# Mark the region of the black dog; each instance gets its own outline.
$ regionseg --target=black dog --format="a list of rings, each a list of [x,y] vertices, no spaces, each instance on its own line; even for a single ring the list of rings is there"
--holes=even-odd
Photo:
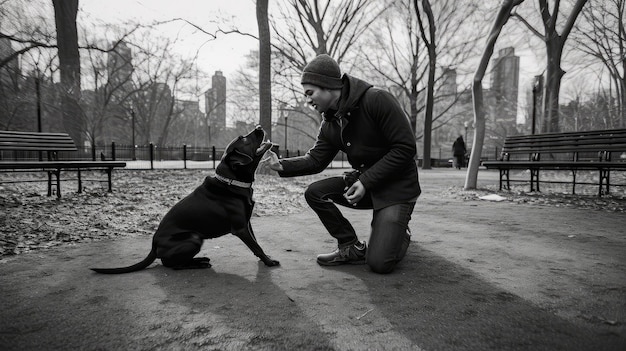
[[[206,177],[204,183],[170,209],[161,221],[152,241],[152,250],[144,260],[131,266],[120,268],[91,268],[95,272],[109,274],[127,273],[144,269],[160,257],[164,266],[176,269],[206,268],[210,267],[209,258],[204,257],[194,258],[200,250],[204,240],[218,237],[231,233],[240,238],[250,249],[259,258],[268,266],[276,266],[280,263],[267,256],[257,242],[251,227],[250,220],[254,203],[252,199],[252,185],[256,169],[264,153],[272,147],[272,142],[264,141],[265,133],[261,127],[258,127],[247,135],[236,138],[227,146],[221,161],[215,172],[215,176]]]

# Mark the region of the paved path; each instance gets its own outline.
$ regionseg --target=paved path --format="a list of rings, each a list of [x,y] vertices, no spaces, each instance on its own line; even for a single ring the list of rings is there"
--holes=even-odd
[[[310,210],[285,217],[255,217],[252,222],[258,239],[269,254],[281,261],[280,268],[266,268],[232,235],[205,242],[202,253],[211,257],[214,268],[207,270],[173,271],[156,264],[143,271],[127,275],[107,276],[93,274],[87,267],[128,264],[143,258],[148,249],[149,236],[134,236],[21,255],[0,265],[0,350],[143,350],[154,349],[177,350],[616,350],[626,350],[626,216],[620,213],[562,207],[468,200],[461,196],[445,196],[446,188],[462,186],[464,172],[447,169],[420,172],[424,191],[412,219],[413,242],[406,258],[392,275],[376,275],[363,266],[324,268],[315,263],[315,254],[332,250],[334,245]],[[370,218],[369,212],[350,210],[345,212],[366,240]],[[481,184],[495,184],[498,175],[481,171]]]

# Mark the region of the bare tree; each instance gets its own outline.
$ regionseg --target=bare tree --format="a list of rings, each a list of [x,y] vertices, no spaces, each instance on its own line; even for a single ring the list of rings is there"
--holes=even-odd
[[[298,77],[308,60],[317,54],[326,53],[332,56],[340,63],[349,56],[356,56],[351,50],[362,35],[385,9],[385,4],[374,0],[360,0],[341,2],[335,2],[328,0],[284,0],[275,4],[268,19],[273,38],[271,42],[271,100],[282,106],[286,103],[296,109],[300,108],[301,92],[294,84],[294,77]],[[212,32],[183,19],[175,19],[171,21],[183,21],[214,39],[218,34],[239,34],[260,40],[260,37],[250,33],[241,32],[237,28],[225,29],[218,29]],[[320,117],[311,111],[299,111],[301,116],[318,121]],[[268,83],[261,83],[268,78],[259,77],[259,89],[270,89]],[[253,82],[254,78],[247,74],[241,79],[246,82]],[[257,2],[258,6],[264,7],[263,2]],[[348,69],[348,60],[343,68]],[[246,107],[249,112],[257,113]]]
[[[260,97],[259,112],[260,123],[266,133],[267,137],[271,139],[272,131],[272,96],[271,92],[272,88],[271,77],[271,44],[270,29],[268,15],[268,0],[257,0],[256,5],[256,12],[259,35],[259,91]]]
[[[82,75],[90,89],[84,91],[80,101],[80,106],[85,117],[85,124],[86,136],[93,145],[103,144],[105,140],[113,139],[117,141],[131,141],[129,123],[125,123],[130,112],[130,97],[145,87],[137,86],[133,81],[133,72],[131,62],[125,62],[128,58],[115,52],[120,47],[126,48],[126,44],[118,39],[108,50],[98,49],[87,50],[83,57],[84,61]],[[106,43],[99,43],[98,48],[106,48]]]
[[[561,66],[564,47],[566,41],[573,27],[575,22],[587,0],[577,0],[572,8],[564,24],[560,34],[556,25],[560,23],[559,19],[561,0],[554,1],[552,9],[549,8],[548,0],[538,0],[540,14],[543,27],[543,33],[534,27],[523,17],[517,13],[512,13],[516,18],[545,43],[546,55],[546,75],[544,87],[544,109],[543,113],[544,121],[543,132],[555,132],[559,130],[559,97],[562,77],[565,73]]]
[[[395,2],[393,6],[380,21],[370,28],[373,41],[364,43],[361,51],[372,79],[385,86],[398,97],[399,101],[405,101],[408,116],[417,139],[424,143],[424,165],[430,167],[430,149],[425,145],[431,145],[430,136],[432,132],[465,115],[456,110],[459,100],[467,91],[457,92],[456,81],[448,82],[447,72],[462,70],[465,62],[474,55],[478,55],[475,49],[477,40],[486,29],[484,25],[477,24],[478,20],[476,13],[478,8],[474,3],[444,0],[436,2],[429,8],[432,16],[428,16],[417,1],[404,0]],[[431,105],[429,114],[424,112],[429,100]],[[431,20],[437,30],[433,33],[430,29]],[[428,78],[431,72],[435,74],[429,85]],[[430,87],[432,91],[431,98],[426,92]],[[431,43],[433,37],[436,43]],[[378,49],[371,50],[372,46]],[[454,85],[454,90],[449,88]]]
[[[7,55],[0,58],[0,68],[5,67],[18,59],[18,57],[33,51],[40,53],[47,49],[54,49],[56,52],[56,34],[52,25],[43,14],[33,13],[26,12],[26,5],[20,2],[8,1],[3,1],[0,5],[0,33],[0,39],[7,39],[12,45],[15,50]],[[38,11],[47,11],[48,7]]]
[[[369,26],[385,9],[372,0],[360,0],[340,2],[333,2],[329,0],[284,0],[284,6],[278,6],[280,21],[274,18],[271,22],[277,39],[273,47],[279,54],[299,72],[306,64],[313,54],[328,54],[340,63],[349,55],[350,51]]]
[[[283,0],[274,7],[270,19],[273,37],[272,43],[273,53],[273,96],[278,106],[283,106],[282,112],[290,111],[293,119],[289,120],[289,130],[305,125],[319,125],[320,118],[318,113],[302,105],[302,92],[298,83],[301,71],[311,58],[319,54],[328,54],[338,62],[345,73],[351,71],[356,56],[358,56],[357,43],[361,40],[371,24],[385,11],[385,2],[370,0],[359,0],[342,2],[326,0]],[[310,133],[316,134],[317,128],[311,128]],[[306,137],[315,137],[307,133]],[[297,134],[302,132],[296,130]]]
[[[182,58],[175,54],[173,49],[176,40],[163,39],[157,40],[153,37],[143,36],[143,41],[131,43],[135,49],[133,56],[135,62],[132,81],[132,89],[135,93],[130,97],[135,114],[135,119],[140,143],[146,144],[152,142],[161,145],[167,144],[169,130],[174,127],[182,112],[175,104],[177,94],[195,86],[194,75],[194,61]]]
[[[598,61],[608,72],[610,79],[610,84],[614,89],[615,100],[617,105],[614,111],[620,127],[626,127],[626,10],[626,0],[607,0],[596,2],[592,1],[582,10],[583,23],[578,25],[580,29],[574,37],[578,44],[578,48]]]
[[[14,91],[26,93],[30,105],[36,106],[34,89],[23,90],[21,85],[31,85],[31,79],[39,82],[42,123],[46,131],[69,131],[73,128],[72,135],[75,139],[84,138],[94,142],[93,124],[94,119],[92,106],[88,106],[88,101],[93,101],[93,96],[89,91],[84,95],[81,79],[84,75],[76,61],[83,61],[89,69],[92,64],[88,63],[92,52],[105,53],[109,50],[114,50],[115,46],[111,49],[109,44],[99,45],[93,35],[96,31],[90,31],[85,28],[85,24],[76,23],[75,3],[71,2],[50,2],[48,6],[34,7],[31,2],[5,2],[0,13],[0,20],[3,24],[0,34],[0,38],[8,41],[13,49],[9,55],[0,59],[0,68],[9,66],[20,57],[19,78],[14,87]],[[76,42],[70,45],[72,52],[63,55],[65,64],[61,67],[61,51],[68,48],[68,40],[60,38],[69,36],[69,43],[77,40],[76,32],[79,28],[83,30],[80,43]],[[22,118],[35,113],[28,111],[20,111]],[[64,83],[57,85],[54,81],[60,76]],[[120,34],[122,38],[129,35],[134,29]],[[4,120],[7,115],[0,111],[0,120]],[[118,32],[108,27],[106,33]],[[69,80],[74,86],[65,86]],[[65,68],[65,73],[61,72],[61,68]],[[60,37],[55,33],[55,26]],[[79,139],[76,144],[83,144]],[[86,61],[84,55],[85,51],[87,55]]]
[[[482,81],[484,77],[490,60],[493,54],[494,48],[500,34],[503,28],[510,18],[515,7],[522,3],[525,0],[503,0],[499,10],[494,20],[493,25],[488,37],[484,51],[475,74],[472,87],[474,102],[474,135],[472,149],[464,187],[466,189],[476,189],[478,173],[484,140],[485,134],[485,110],[484,105]]]
[[[55,13],[55,21],[57,33],[57,43],[61,78],[63,115],[64,124],[68,132],[77,145],[82,145],[84,138],[84,119],[78,104],[81,93],[80,68],[80,60],[76,20],[78,9],[78,0],[53,0],[53,4]]]
[[[390,91],[400,91],[408,100],[409,109],[407,112],[413,132],[417,135],[417,117],[419,112],[423,110],[423,105],[418,101],[418,97],[425,89],[423,81],[428,71],[426,50],[420,38],[419,31],[411,1],[397,1],[377,24],[373,26],[370,32],[373,41],[364,44],[364,48],[360,50],[373,80],[380,76],[385,80],[379,84],[385,84]],[[383,50],[367,50],[371,45]],[[397,96],[402,100],[403,96]]]
[[[437,54],[436,47],[437,43],[436,32],[436,25],[431,5],[429,0],[422,0],[422,9],[427,21],[427,29],[418,4],[418,0],[414,0],[414,7],[419,25],[422,40],[427,49],[429,59],[428,62],[428,75],[426,87],[424,119],[423,152],[424,154],[422,168],[427,169],[431,169],[431,148],[432,126],[432,120],[434,101],[434,85],[436,70]]]

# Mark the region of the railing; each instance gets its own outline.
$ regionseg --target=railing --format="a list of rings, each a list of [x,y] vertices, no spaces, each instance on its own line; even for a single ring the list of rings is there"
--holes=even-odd
[[[109,145],[86,147],[76,151],[66,152],[58,152],[56,156],[62,160],[110,160],[125,161],[128,169],[215,169],[223,155],[224,148],[208,147],[198,147],[185,145],[181,146],[158,146],[154,144],[133,146],[113,143]],[[0,160],[25,161],[39,160],[39,152],[33,151],[0,151]],[[330,166],[332,168],[345,168],[350,167],[344,153],[340,152]],[[303,153],[300,151],[280,150],[277,146],[274,150],[280,158],[298,156]]]
[[[113,143],[109,145],[86,147],[77,151],[67,152],[58,152],[58,158],[62,160],[112,160],[125,161],[128,169],[215,169],[222,156],[224,149],[215,147],[177,146],[158,146],[153,144],[136,146]],[[0,160],[23,161],[37,161],[40,156],[39,152],[33,151],[0,151]],[[435,167],[451,167],[451,161],[452,157],[451,150],[439,148],[432,150],[431,165]],[[344,152],[339,152],[329,168],[347,168],[351,167]],[[299,150],[282,150],[277,148],[273,149],[281,158],[299,156],[304,153]],[[497,149],[483,150],[481,160],[491,160],[499,158],[499,150]],[[423,161],[419,158],[420,167]]]

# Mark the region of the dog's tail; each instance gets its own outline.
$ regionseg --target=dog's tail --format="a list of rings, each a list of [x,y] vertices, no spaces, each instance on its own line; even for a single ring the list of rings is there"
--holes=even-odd
[[[127,267],[113,268],[89,268],[97,273],[108,274],[120,274],[133,272],[138,271],[144,269],[154,262],[157,257],[156,252],[156,248],[153,247],[147,257],[143,260],[133,265]]]

